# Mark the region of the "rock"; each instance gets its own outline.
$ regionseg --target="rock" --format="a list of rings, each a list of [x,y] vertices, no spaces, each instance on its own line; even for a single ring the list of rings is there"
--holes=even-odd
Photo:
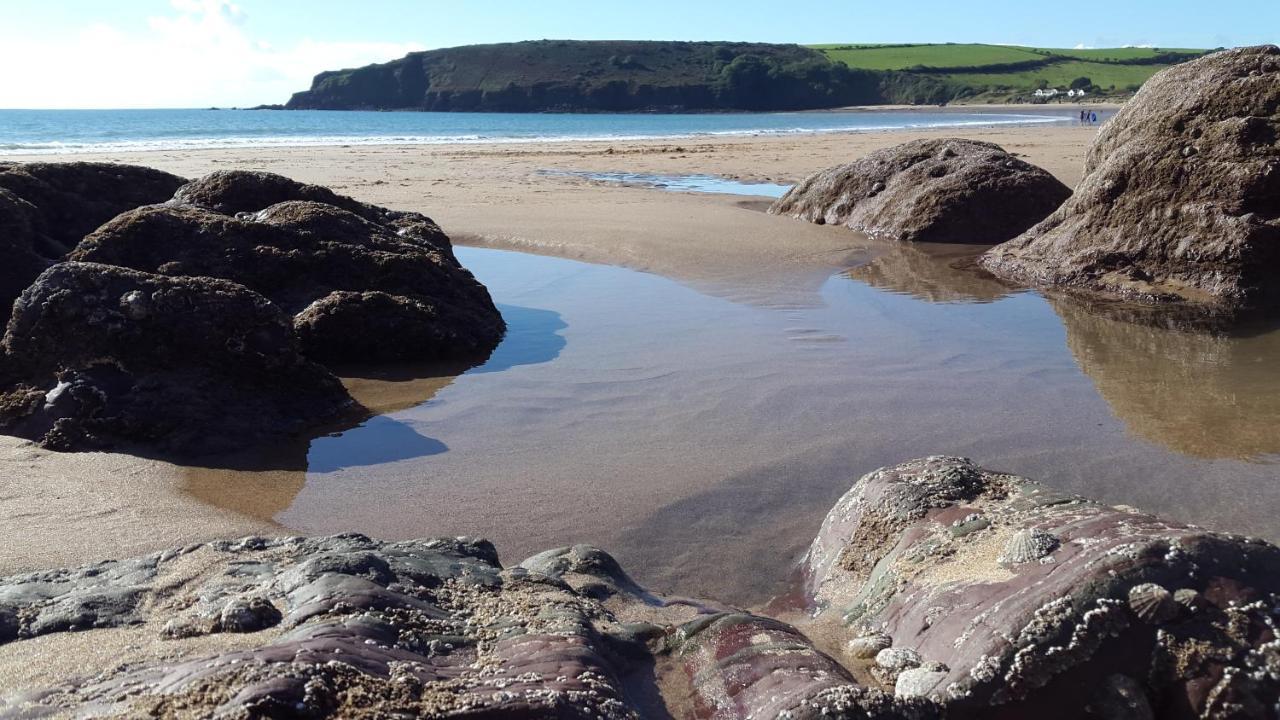
[[[218,627],[222,632],[245,633],[255,632],[275,626],[283,619],[280,611],[266,598],[259,596],[231,599],[220,613]]]
[[[1102,128],[1087,155],[1085,175],[1072,198],[1041,223],[1019,237],[988,252],[980,262],[993,273],[1020,282],[1149,301],[1178,301],[1215,306],[1270,306],[1280,300],[1280,285],[1275,278],[1280,249],[1280,47],[1262,46],[1223,51],[1158,73]]]
[[[11,377],[0,396],[0,431],[34,440],[46,447],[61,450],[122,447],[185,456],[224,451],[298,433],[311,426],[339,419],[353,411],[352,401],[334,375],[303,358],[287,317],[265,298],[231,282],[209,278],[165,277],[107,265],[67,262],[48,268],[19,298],[1,345]]]
[[[142,167],[101,163],[19,163],[0,162],[0,276],[0,310],[7,316],[13,301],[48,266],[59,259],[87,233],[120,212],[146,204],[166,201],[185,180],[167,173]]]
[[[873,659],[877,657],[878,653],[891,647],[892,639],[884,633],[872,633],[854,638],[847,643],[847,651],[852,657],[860,659]]]
[[[187,180],[175,175],[147,167],[96,162],[36,163],[0,162],[0,186],[33,206],[39,217],[36,251],[45,257],[56,259],[71,249],[84,236],[103,223],[122,212],[145,205],[168,201]]]
[[[27,717],[57,716],[631,718],[916,720],[1014,718],[1274,718],[1274,699],[1280,695],[1280,648],[1274,628],[1280,609],[1280,549],[1109,508],[956,458],[932,457],[867,474],[833,509],[805,560],[806,602],[794,622],[651,593],[636,585],[608,553],[586,544],[550,550],[504,570],[491,543],[469,538],[382,542],[359,536],[225,540],[79,568],[0,578],[0,644],[92,628],[112,629],[121,650],[75,664],[76,680],[19,673],[4,699]],[[996,559],[1009,537],[1032,526],[1060,538],[1054,562],[1002,566]],[[842,664],[819,648],[874,637],[880,646],[875,663]],[[1150,596],[1154,586],[1179,607],[1155,628],[1130,601]],[[981,532],[954,535],[952,526],[978,514],[992,524]],[[77,648],[74,638],[51,638],[35,647]],[[222,631],[216,644],[201,636]]]
[[[309,201],[342,209],[393,232],[403,240],[437,252],[456,264],[449,239],[434,221],[419,213],[392,210],[360,202],[349,197],[340,195],[325,187],[301,183],[280,175],[259,171],[228,170],[217,171],[188,183],[177,189],[170,204],[203,208],[225,215],[234,216],[244,213],[257,213],[277,204],[293,201]],[[323,230],[323,218],[321,226],[314,229]]]
[[[217,173],[183,187],[173,205],[144,207],[116,217],[85,238],[69,256],[72,260],[110,264],[171,276],[208,276],[234,281],[264,295],[294,317],[295,328],[307,357],[325,362],[408,360],[484,360],[501,339],[505,326],[485,287],[455,261],[447,239],[428,218],[366,206],[328,191],[264,173]],[[262,202],[290,196],[318,197],[338,204],[290,199],[253,211]],[[240,214],[232,216],[194,205],[194,201]]]
[[[873,237],[892,240],[943,243],[995,244],[1013,238],[1053,212],[1071,194],[1069,189],[1045,171],[1012,156],[994,143],[949,138],[913,141],[871,153],[857,161],[816,173],[798,184],[768,210],[772,214],[791,216],[821,224],[845,225]]]
[[[828,515],[804,562],[807,601],[819,609],[813,623],[818,627],[883,628],[897,646],[911,645],[927,660],[947,663],[943,678],[929,678],[929,687],[944,695],[948,718],[991,717],[995,705],[1003,717],[1063,717],[1063,699],[1087,695],[1116,675],[1146,679],[1145,696],[1126,700],[1137,707],[1148,702],[1159,718],[1236,717],[1223,710],[1226,696],[1240,708],[1265,707],[1280,694],[1280,646],[1273,642],[1275,614],[1280,611],[1280,549],[1264,543],[1214,533],[1100,505],[1017,477],[985,471],[963,458],[932,457],[880,470],[863,477]],[[1051,563],[1000,564],[999,558],[1012,537],[1032,528],[1058,538]],[[1165,587],[1192,589],[1205,599],[1201,612],[1181,612]],[[992,523],[982,533],[953,534],[953,523],[977,513]]]

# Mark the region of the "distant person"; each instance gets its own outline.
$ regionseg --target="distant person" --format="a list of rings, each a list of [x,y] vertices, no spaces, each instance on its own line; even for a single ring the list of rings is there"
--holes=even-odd
[[[1080,125],[1086,124],[1088,118],[1087,115],[1087,111],[1082,109],[1079,114]]]
[[[1097,112],[1091,112],[1090,115],[1090,123],[1092,124],[1097,123],[1098,119],[1096,113]]]

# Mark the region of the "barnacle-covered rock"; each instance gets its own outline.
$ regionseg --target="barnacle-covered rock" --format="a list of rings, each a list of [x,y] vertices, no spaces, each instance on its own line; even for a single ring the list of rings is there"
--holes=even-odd
[[[1270,672],[1260,654],[1273,636],[1274,612],[1280,611],[1280,548],[1180,525],[1134,511],[1108,507],[1010,475],[988,472],[961,458],[929,457],[865,475],[831,510],[803,563],[807,606],[817,607],[814,628],[848,628],[845,644],[867,626],[884,630],[896,648],[911,647],[927,660],[946,663],[942,676],[927,676],[930,690],[952,718],[1081,717],[1094,691],[1115,674],[1144,679],[1136,704],[1148,703],[1158,718],[1232,717],[1220,708],[1228,695],[1238,707],[1267,707],[1268,698],[1280,696],[1280,673]],[[1169,613],[1161,600],[1154,616],[1164,618],[1158,630],[1135,616],[1129,602],[1130,589],[1149,583],[1197,591],[1206,600],[1203,611]],[[953,533],[976,515],[991,521],[982,532]],[[881,682],[900,677],[872,669],[872,675]],[[927,677],[913,672],[905,688]],[[1033,548],[1020,556],[1010,548]],[[1024,563],[1000,563],[1002,556]]]

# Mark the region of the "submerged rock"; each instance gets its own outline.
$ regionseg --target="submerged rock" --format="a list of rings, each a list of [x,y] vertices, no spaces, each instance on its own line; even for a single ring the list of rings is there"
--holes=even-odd
[[[88,233],[117,214],[143,205],[167,201],[184,182],[183,178],[150,168],[104,163],[75,162],[69,163],[22,163],[0,162],[0,259],[4,266],[0,273],[0,307],[6,315],[13,301],[46,267],[58,260]]]
[[[229,450],[340,418],[353,403],[334,375],[303,358],[287,318],[269,300],[234,283],[210,278],[165,277],[112,266],[70,262],[48,268],[18,299],[2,343],[9,378],[0,399],[0,430],[60,450],[118,447],[135,447],[183,455]]]
[[[1014,237],[1052,213],[1070,194],[1070,190],[1046,171],[1014,157],[995,144],[950,138],[914,141],[877,151],[853,162],[817,173],[799,183],[769,209],[770,214],[786,215],[821,224],[844,225],[879,239],[942,243],[995,244]]]
[[[1084,177],[1072,198],[1045,220],[1019,237],[988,252],[981,263],[994,274],[1026,283],[1096,292],[1132,299],[1242,306],[1280,303],[1280,112],[1280,47],[1262,46],[1221,52],[1159,72],[1104,126],[1088,152]]]
[[[120,215],[85,238],[69,256],[73,260],[111,264],[172,276],[210,276],[234,281],[268,297],[291,316],[307,357],[326,362],[402,360],[481,360],[500,342],[505,326],[485,287],[455,261],[448,239],[427,217],[368,206],[325,190],[266,173],[219,172],[183,187],[171,205],[145,207]]]

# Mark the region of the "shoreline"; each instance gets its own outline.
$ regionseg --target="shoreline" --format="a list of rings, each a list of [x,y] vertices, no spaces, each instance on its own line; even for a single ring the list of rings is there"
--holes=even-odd
[[[36,161],[48,158],[114,154],[130,155],[157,152],[318,149],[357,147],[418,147],[422,148],[586,144],[642,142],[701,142],[719,139],[881,134],[935,130],[967,131],[1074,124],[1066,108],[1055,110],[1031,110],[1032,106],[989,105],[930,107],[892,105],[888,106],[857,106],[842,108],[743,114],[772,115],[912,113],[926,114],[1025,115],[1025,119],[987,122],[961,122],[937,125],[854,128],[753,129],[693,132],[674,134],[644,134],[605,136],[581,135],[522,137],[490,137],[457,135],[393,137],[389,136],[314,136],[251,138],[242,137],[145,140],[63,147],[29,147],[7,148],[0,144],[0,161]],[[1098,106],[1092,106],[1107,112],[1118,108]],[[30,143],[37,146],[50,143]]]

